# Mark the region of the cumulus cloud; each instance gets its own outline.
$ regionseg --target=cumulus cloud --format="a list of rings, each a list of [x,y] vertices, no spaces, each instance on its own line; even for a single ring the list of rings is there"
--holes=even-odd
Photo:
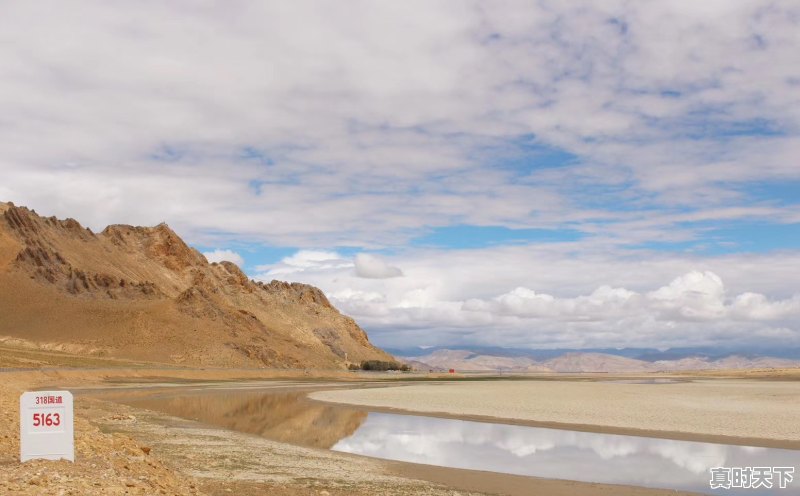
[[[469,300],[465,302],[463,308],[468,311],[479,311],[529,318],[567,318],[581,321],[594,320],[631,314],[641,299],[641,295],[623,288],[612,288],[608,286],[602,286],[588,295],[571,298],[557,298],[551,295],[540,293],[524,287],[519,287],[507,293],[498,296],[489,301],[477,300]]]
[[[723,316],[726,311],[724,302],[725,292],[723,283],[719,276],[709,271],[702,272],[692,271],[673,280],[670,284],[647,294],[647,300],[654,307],[665,312],[667,318],[675,318],[693,320],[713,319]]]
[[[582,321],[589,320],[607,320],[611,318],[640,316],[645,318],[669,322],[680,321],[710,321],[734,318],[752,320],[772,320],[800,315],[800,299],[796,297],[781,301],[770,301],[765,295],[750,293],[741,294],[729,301],[726,297],[724,285],[719,276],[709,271],[692,271],[676,278],[668,284],[649,292],[642,294],[622,288],[601,287],[590,294],[569,298],[557,298],[551,295],[538,293],[528,288],[520,287],[487,301],[471,300],[465,302],[464,309],[468,311],[480,311],[526,318],[551,318]]]
[[[623,253],[587,252],[575,258],[563,246],[555,248],[517,246],[446,252],[420,251],[385,258],[384,264],[404,267],[405,277],[373,279],[356,276],[353,265],[342,262],[338,267],[297,269],[290,279],[317,285],[327,292],[332,302],[344,312],[355,317],[379,344],[395,346],[414,344],[481,344],[540,347],[587,347],[632,346],[661,347],[720,344],[740,346],[761,345],[800,345],[800,297],[793,282],[785,277],[786,268],[800,263],[798,255],[730,255],[709,260],[704,258],[664,256],[657,260],[641,259],[635,262]]]
[[[209,262],[213,263],[216,262],[228,261],[233,263],[240,267],[244,267],[244,258],[239,254],[231,250],[222,249],[219,249],[207,252],[203,252],[203,254]]]
[[[403,275],[402,271],[396,267],[388,265],[385,261],[376,256],[364,253],[358,253],[355,258],[355,272],[358,277],[380,279],[399,277]]]
[[[748,320],[775,320],[786,319],[792,317],[797,317],[800,313],[800,294],[788,299],[777,301],[769,301],[766,295],[748,292],[735,297],[729,309],[733,317]]]

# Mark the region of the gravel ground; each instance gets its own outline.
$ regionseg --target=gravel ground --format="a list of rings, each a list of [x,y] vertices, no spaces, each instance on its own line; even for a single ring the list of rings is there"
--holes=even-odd
[[[9,383],[0,386],[0,410],[2,417],[0,424],[0,494],[40,495],[44,494],[61,495],[195,495],[204,494],[194,482],[149,453],[150,447],[136,442],[128,436],[104,434],[83,416],[78,414],[75,421],[76,462],[35,460],[23,464],[19,462],[19,395],[22,390]]]

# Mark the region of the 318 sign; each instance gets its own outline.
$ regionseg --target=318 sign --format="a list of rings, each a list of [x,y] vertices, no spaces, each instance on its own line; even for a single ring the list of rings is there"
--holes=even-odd
[[[73,396],[69,391],[37,391],[24,393],[20,398],[20,458],[22,462],[38,458],[55,460],[62,459],[74,460]]]

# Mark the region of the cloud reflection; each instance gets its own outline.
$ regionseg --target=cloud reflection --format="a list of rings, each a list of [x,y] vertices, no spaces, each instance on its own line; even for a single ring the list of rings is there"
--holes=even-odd
[[[720,466],[793,466],[799,457],[796,451],[594,433],[402,415],[371,413],[364,424],[352,435],[334,444],[334,450],[402,461],[540,477],[701,491],[708,492],[708,470]]]

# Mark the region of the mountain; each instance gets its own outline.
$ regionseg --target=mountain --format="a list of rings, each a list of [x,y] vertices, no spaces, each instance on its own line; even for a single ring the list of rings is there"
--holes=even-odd
[[[637,372],[651,370],[650,364],[643,361],[614,355],[599,353],[589,353],[571,352],[549,360],[545,361],[543,365],[548,369],[555,372],[613,372],[617,373],[630,372]]]
[[[535,360],[525,357],[507,357],[476,354],[466,350],[453,350],[441,349],[427,355],[418,357],[403,357],[405,361],[413,367],[423,369],[427,366],[436,370],[455,369],[465,371],[547,371],[541,366],[536,364]]]
[[[500,357],[527,357],[539,361],[544,361],[561,356],[568,353],[598,353],[626,357],[648,362],[653,362],[661,360],[677,360],[690,357],[703,358],[713,361],[732,356],[737,356],[749,358],[768,357],[779,358],[800,361],[800,348],[788,346],[778,348],[772,347],[762,347],[750,345],[746,347],[728,347],[724,345],[709,347],[688,347],[663,349],[647,348],[566,348],[546,349],[506,348],[494,346],[460,345],[451,345],[447,346],[434,346],[403,348],[384,348],[387,352],[397,356],[421,356],[430,354],[440,350],[464,350],[469,351],[476,355],[484,355]]]
[[[338,312],[319,289],[304,284],[273,281],[268,284],[252,281],[232,262],[209,263],[201,253],[190,247],[164,223],[152,228],[113,224],[97,235],[74,220],[38,216],[35,211],[0,202],[0,335],[29,342],[39,347],[102,356],[191,365],[296,368],[343,368],[346,361],[391,360],[391,356],[371,344],[365,332],[350,318]]]
[[[739,355],[730,355],[723,358],[711,359],[706,356],[690,356],[672,360],[663,360],[647,361],[608,353],[568,351],[539,362],[530,356],[518,356],[519,350],[512,356],[481,354],[468,350],[437,349],[425,355],[402,357],[405,361],[421,371],[427,366],[438,369],[455,369],[459,371],[486,372],[492,371],[507,372],[554,372],[563,373],[604,372],[611,373],[730,369],[777,368],[800,367],[800,361],[771,357],[747,357]]]

